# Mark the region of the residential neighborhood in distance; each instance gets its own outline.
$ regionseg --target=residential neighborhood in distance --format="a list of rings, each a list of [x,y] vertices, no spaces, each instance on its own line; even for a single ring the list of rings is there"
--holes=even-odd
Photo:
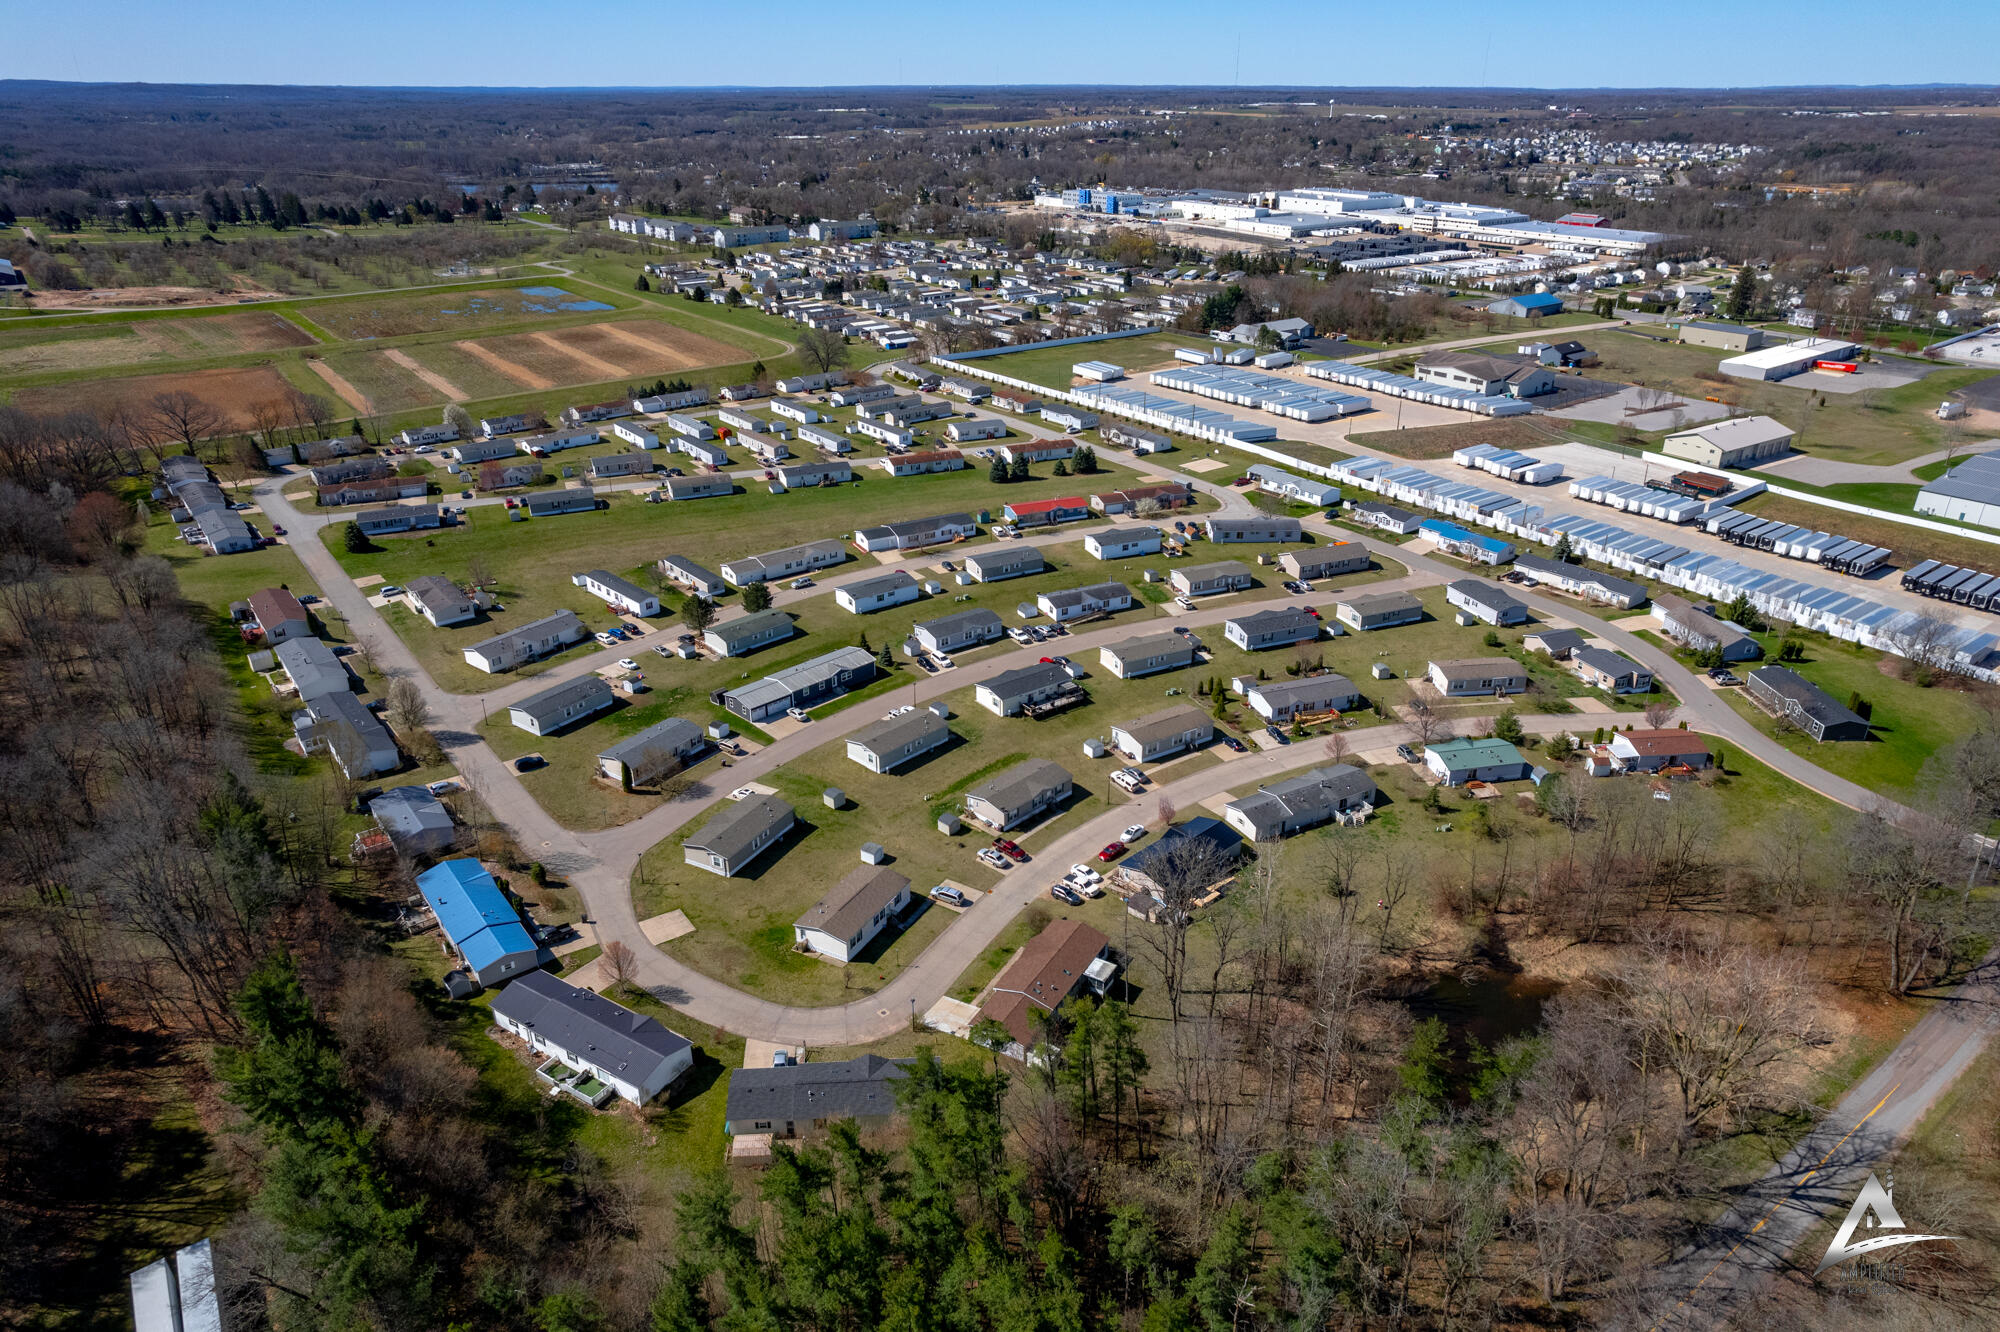
[[[602,31],[648,53],[649,13],[519,32],[425,7],[250,23],[214,4],[110,12],[87,3],[12,21],[0,242],[0,682],[12,700],[5,996],[18,1046],[6,1097],[0,1302],[22,1328],[680,1331],[741,1328],[1186,1329],[1537,1327],[1973,1327],[1989,1316],[2000,1221],[1999,1050],[1981,1021],[2000,894],[2000,308],[1993,14],[1736,13],[1685,73],[1632,62],[1710,31],[1666,10],[1564,29],[1565,74],[1476,71],[1491,12],[1286,11],[1241,45],[1123,8],[1049,25],[988,70],[994,14],[845,25],[800,7],[676,17],[672,80],[607,65]],[[1315,86],[1328,49],[1377,86]]]

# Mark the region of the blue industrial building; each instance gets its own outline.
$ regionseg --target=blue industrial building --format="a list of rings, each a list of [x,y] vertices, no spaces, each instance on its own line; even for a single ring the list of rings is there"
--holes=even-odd
[[[1553,293],[1527,294],[1523,293],[1494,301],[1486,308],[1493,313],[1518,317],[1538,317],[1562,313],[1564,307],[1561,298]]]

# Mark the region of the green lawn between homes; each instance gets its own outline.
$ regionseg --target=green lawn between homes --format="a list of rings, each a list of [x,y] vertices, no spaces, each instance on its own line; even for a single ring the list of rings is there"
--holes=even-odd
[[[505,610],[457,627],[438,630],[397,604],[385,611],[390,623],[444,689],[474,694],[501,686],[508,678],[487,675],[463,662],[463,648],[566,607],[576,612],[593,631],[618,623],[607,607],[569,582],[573,573],[601,567],[653,588],[655,561],[668,554],[684,555],[715,571],[727,559],[815,539],[851,536],[860,527],[957,511],[997,513],[1006,501],[1086,493],[1133,484],[1121,460],[1108,459],[1098,475],[1054,478],[1044,467],[1033,481],[996,485],[978,468],[897,479],[870,469],[859,486],[820,487],[773,497],[757,482],[729,497],[649,505],[632,492],[612,492],[603,510],[513,523],[498,506],[473,507],[460,526],[380,539],[377,551],[351,555],[344,546],[344,523],[336,519],[319,534],[352,577],[380,574],[391,584],[403,585],[423,574],[442,574],[466,583],[477,560],[497,583],[496,594]],[[564,656],[523,667],[517,674],[539,674]],[[846,568],[862,567],[860,553]],[[714,683],[734,683],[734,673]]]
[[[1903,665],[1900,659],[1817,634],[1798,633],[1806,648],[1805,660],[1785,664],[1844,704],[1856,692],[1873,705],[1869,741],[1819,743],[1792,729],[1780,734],[1771,719],[1740,688],[1721,691],[1732,707],[1764,733],[1813,764],[1874,791],[1901,797],[1916,794],[1924,761],[1976,727],[2000,701],[2000,689],[1954,678],[1925,689],[1891,672]],[[1755,634],[1766,650],[1765,662],[1775,662],[1782,633]]]
[[[1056,389],[1068,389],[1077,384],[1071,369],[1077,363],[1095,360],[1118,365],[1130,372],[1141,369],[1154,369],[1172,361],[1175,348],[1207,349],[1216,345],[1203,333],[1152,333],[1053,347],[1032,347],[972,361],[980,368]]]
[[[748,656],[719,662],[669,660],[647,653],[641,664],[654,691],[618,702],[613,710],[552,737],[534,737],[514,727],[499,709],[480,728],[504,760],[539,752],[550,765],[522,778],[550,813],[567,826],[589,830],[627,821],[660,803],[657,791],[626,793],[594,778],[595,756],[618,739],[674,714],[700,722],[718,718],[755,735],[763,734],[709,702],[709,692],[763,676],[844,645],[864,643],[872,650],[899,649],[915,623],[970,609],[991,609],[1011,624],[1022,623],[1015,607],[1041,593],[1108,581],[1122,581],[1141,594],[1141,603],[1089,627],[1125,622],[1141,633],[1142,622],[1165,617],[1167,560],[1162,557],[1099,562],[1077,541],[1042,548],[1048,571],[1033,577],[960,587],[936,564],[950,554],[903,566],[919,577],[937,579],[946,591],[863,617],[848,613],[827,592],[787,604],[801,636]],[[889,694],[923,677],[897,650],[898,669],[868,687],[814,710],[819,717]],[[1327,586],[1353,586],[1401,574],[1399,565],[1328,581]],[[1242,603],[1283,595],[1275,576],[1231,600]],[[966,662],[1017,649],[1010,641],[956,654]],[[1164,581],[1148,585],[1142,580],[1149,567]],[[1060,638],[1043,648],[1052,655],[1063,650]],[[710,771],[703,780],[728,780]]]
[[[557,1139],[591,1148],[623,1177],[636,1168],[653,1184],[669,1191],[685,1184],[689,1176],[720,1167],[725,1157],[724,1113],[729,1071],[742,1065],[743,1038],[711,1027],[666,1006],[648,994],[626,987],[612,995],[620,1004],[656,1020],[694,1043],[695,1066],[665,1095],[639,1111],[614,1098],[603,1111],[594,1111],[567,1097],[550,1098],[534,1070],[541,1060],[525,1053],[519,1043],[493,1026],[490,1008],[494,990],[459,1005],[435,1001],[433,1010],[451,1024],[452,1044],[478,1072],[482,1093],[493,1100],[493,1121],[504,1125],[525,1117],[555,1126]],[[447,961],[428,936],[394,946],[416,974],[437,984],[423,986],[426,995],[440,995]]]
[[[845,740],[835,741],[786,766],[771,780],[808,826],[739,878],[723,879],[683,863],[682,844],[706,822],[703,818],[648,851],[634,877],[634,897],[642,917],[677,908],[686,911],[697,932],[666,945],[671,954],[712,975],[781,1002],[828,1004],[874,991],[916,954],[894,943],[844,971],[791,953],[790,923],[855,863],[861,841],[881,841],[897,858],[895,865],[920,891],[948,876],[975,888],[990,888],[1000,877],[973,858],[984,836],[945,837],[933,826],[937,812],[954,807],[963,789],[1030,756],[1051,759],[1073,774],[1079,794],[1062,813],[1016,836],[1031,853],[1104,807],[1129,805],[1133,821],[1150,821],[1156,802],[1123,794],[1106,777],[1123,759],[1084,757],[1083,740],[1108,737],[1112,726],[1181,701],[1207,707],[1196,688],[1208,679],[1263,672],[1284,680],[1295,652],[1245,653],[1227,643],[1218,625],[1199,634],[1212,660],[1184,670],[1124,682],[1108,674],[1093,652],[1077,655],[1092,702],[1042,721],[996,717],[978,706],[969,687],[946,696],[955,742],[895,774],[875,775],[846,758]],[[1372,703],[1389,710],[1409,700],[1408,674],[1422,672],[1429,658],[1489,655],[1484,626],[1466,629],[1436,615],[1446,607],[1439,589],[1423,595],[1433,617],[1418,625],[1322,641],[1313,648],[1327,668],[1350,676]],[[1512,705],[1531,712],[1544,700],[1559,711],[1568,697],[1601,697],[1546,661],[1527,657],[1536,692]],[[1154,766],[1167,782],[1232,758],[1220,744]],[[1224,710],[1230,729],[1255,741],[1262,724],[1234,698]],[[1444,711],[1466,719],[1499,710],[1494,700],[1454,700]],[[854,804],[841,812],[825,809],[819,795],[829,785],[844,790]],[[1033,863],[1007,872],[1057,879],[1066,867]],[[1392,663],[1397,678],[1377,682],[1368,669],[1381,658]],[[1504,650],[1519,656],[1520,629],[1501,631]],[[1330,611],[1337,589],[1304,600]],[[1578,713],[1575,729],[1588,731],[1593,716]]]
[[[1331,826],[1306,832],[1276,845],[1278,883],[1283,897],[1297,903],[1325,899],[1319,848],[1336,839],[1359,840],[1365,880],[1387,859],[1406,866],[1410,894],[1387,911],[1372,910],[1365,926],[1436,956],[1465,956],[1490,942],[1479,938],[1492,921],[1484,910],[1456,914],[1443,909],[1438,888],[1490,870],[1505,856],[1518,866],[1559,854],[1565,833],[1519,800],[1536,789],[1529,781],[1501,784],[1501,797],[1489,802],[1445,790],[1439,812],[1422,808],[1426,784],[1417,765],[1390,763],[1367,766],[1386,800],[1369,822],[1356,830]],[[1013,953],[1052,917],[1079,918],[1097,927],[1133,961],[1126,977],[1144,1041],[1158,1068],[1163,1068],[1169,1008],[1152,956],[1141,942],[1150,927],[1130,917],[1114,894],[1076,908],[1044,899],[1031,906],[951,987],[951,996],[971,1002]],[[1834,803],[1711,738],[1724,759],[1724,779],[1709,789],[1675,786],[1683,815],[1692,803],[1714,826],[1707,853],[1718,862],[1756,857],[1761,827],[1783,809],[1792,808],[1829,825],[1843,813]],[[1187,934],[1187,975],[1205,979],[1214,963],[1213,934],[1197,928]],[[1637,818],[1671,818],[1673,803],[1639,800]],[[1568,780],[1590,782],[1593,793],[1609,794],[1608,782],[1644,781],[1638,778],[1587,779],[1569,768]],[[1507,910],[1517,910],[1528,883],[1519,875]],[[1548,764],[1537,742],[1523,749],[1536,762]],[[1504,825],[1505,839],[1489,839],[1488,823]],[[1257,784],[1231,788],[1231,797],[1249,795]],[[1212,813],[1210,809],[1181,809],[1179,818]]]

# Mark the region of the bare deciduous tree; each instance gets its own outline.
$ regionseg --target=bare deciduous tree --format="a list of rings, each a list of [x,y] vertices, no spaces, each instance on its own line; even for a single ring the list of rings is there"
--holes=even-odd
[[[840,331],[830,328],[808,328],[801,332],[798,339],[798,351],[802,360],[816,373],[828,373],[847,364],[849,359],[849,347]]]
[[[633,949],[621,940],[613,939],[604,944],[601,954],[606,971],[613,984],[621,987],[632,983],[636,976],[637,960]]]
[[[1782,1101],[1800,1056],[1821,1036],[1821,1022],[1797,960],[1724,944],[1712,938],[1678,931],[1642,942],[1640,953],[1621,970],[1622,1004],[1641,1072],[1654,1068],[1672,1084],[1676,1097],[1674,1136],[1676,1157],[1684,1153],[1698,1134]]]
[[[179,444],[194,452],[198,443],[219,432],[224,421],[221,413],[206,401],[184,389],[155,395],[148,404],[142,420],[144,432],[141,438],[157,460],[163,460],[170,445]]]
[[[1454,738],[1455,731],[1450,721],[1438,713],[1422,697],[1414,697],[1405,709],[1407,723],[1414,738],[1426,746]]]

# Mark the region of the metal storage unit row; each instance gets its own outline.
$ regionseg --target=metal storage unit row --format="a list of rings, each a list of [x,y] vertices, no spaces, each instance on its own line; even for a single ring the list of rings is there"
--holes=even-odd
[[[1906,572],[1900,581],[1904,588],[1919,594],[1985,611],[2000,610],[2000,576],[1932,560],[1926,560]]]
[[[1744,594],[1764,614],[1888,652],[1902,654],[1914,640],[1932,636],[1919,615],[1850,593],[1746,566],[1724,556],[1702,553],[1647,534],[1633,532],[1582,514],[1544,514],[1539,506],[1519,504],[1483,515],[1462,493],[1478,488],[1459,486],[1415,467],[1384,459],[1354,458],[1330,466],[1335,479],[1421,508],[1451,513],[1552,548],[1565,537],[1581,558],[1727,603]],[[1904,586],[1948,599],[1963,591],[1963,605],[2000,612],[2000,578],[1926,561],[1904,577]],[[2000,680],[2000,633],[1958,628],[1948,633],[1953,667],[1979,679]],[[1819,547],[1822,563],[1830,552],[1837,561],[1844,558],[1841,546]],[[1868,546],[1859,558],[1870,559],[1887,552]],[[1731,510],[1726,515],[1738,519],[1750,517]]]
[[[1192,393],[1237,405],[1250,407],[1300,421],[1313,422],[1342,417],[1370,409],[1371,405],[1365,398],[1310,386],[1282,377],[1225,366],[1204,365],[1167,368],[1152,374],[1149,381],[1157,386]]]
[[[1568,491],[1573,497],[1677,524],[1686,524],[1696,522],[1706,506],[1700,501],[1640,484],[1599,476],[1594,476],[1571,481]]]
[[[1480,394],[1431,383],[1423,380],[1339,361],[1323,361],[1308,364],[1306,370],[1309,376],[1388,396],[1499,417],[1526,414],[1534,410],[1529,402],[1504,396]]]
[[[1858,575],[1868,574],[1888,560],[1891,550],[1832,534],[1730,510],[1712,515],[1704,525],[1707,531],[1735,544],[1820,564],[1834,571]]]

